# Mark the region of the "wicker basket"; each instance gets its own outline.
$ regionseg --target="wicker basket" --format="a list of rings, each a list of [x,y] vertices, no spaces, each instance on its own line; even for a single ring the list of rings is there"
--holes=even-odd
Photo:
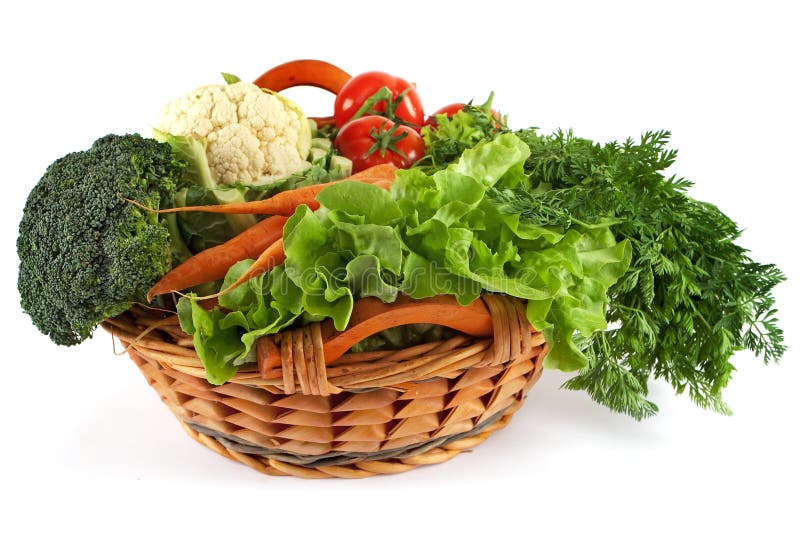
[[[224,456],[271,475],[293,475],[308,478],[342,477],[349,478],[404,472],[417,466],[443,462],[485,440],[491,433],[505,426],[541,373],[546,348],[543,336],[532,330],[526,318],[523,301],[497,295],[484,295],[481,300],[491,318],[492,338],[478,338],[460,334],[444,341],[419,345],[402,350],[347,354],[327,364],[318,323],[263,339],[266,344],[278,348],[281,360],[278,369],[244,368],[221,387],[208,383],[190,337],[181,331],[176,318],[140,306],[104,323],[104,328],[119,338],[142,373],[194,439]]]

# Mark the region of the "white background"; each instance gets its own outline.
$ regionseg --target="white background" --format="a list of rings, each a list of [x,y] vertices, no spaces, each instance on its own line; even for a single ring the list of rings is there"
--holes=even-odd
[[[454,3],[450,6],[406,0],[366,3],[254,2],[249,6],[225,0],[211,3],[131,2],[102,4],[17,2],[0,7],[0,169],[3,184],[2,235],[3,338],[0,443],[0,513],[4,532],[205,532],[312,532],[532,532],[682,532],[720,531],[797,532],[798,462],[798,292],[797,233],[800,130],[798,67],[798,14],[793,2],[533,3],[491,1]],[[309,57],[328,60],[353,73],[378,68],[415,81],[427,110],[496,92],[496,107],[509,114],[512,127],[573,128],[580,135],[603,141],[636,136],[648,129],[670,129],[680,154],[674,173],[696,180],[693,196],[714,202],[747,229],[740,242],[761,262],[776,262],[791,279],[776,290],[789,350],[780,366],[765,366],[746,352],[734,356],[738,370],[725,396],[736,414],[729,418],[700,410],[659,382],[651,387],[662,414],[641,424],[593,404],[584,393],[558,390],[566,376],[548,371],[508,427],[471,452],[441,465],[394,476],[357,481],[314,481],[267,477],[219,457],[188,438],[127,357],[114,355],[111,338],[103,332],[78,348],[55,348],[18,309],[14,240],[25,197],[51,161],[108,133],[147,132],[165,102],[199,85],[220,82],[219,71],[233,72],[248,80],[286,60]],[[327,113],[333,99],[312,90],[291,93],[310,114]]]

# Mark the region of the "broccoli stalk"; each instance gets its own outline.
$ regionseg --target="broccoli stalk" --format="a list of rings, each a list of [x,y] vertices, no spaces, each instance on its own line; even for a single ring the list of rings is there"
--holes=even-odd
[[[167,221],[156,214],[137,208],[126,199],[154,208],[170,206],[178,182],[186,171],[187,164],[178,158],[169,145],[134,134],[125,136],[109,135],[97,140],[88,150],[69,154],[50,165],[27,199],[19,229],[17,247],[20,264],[18,283],[22,307],[39,329],[59,345],[75,345],[85,340],[102,320],[122,313],[136,302],[144,302],[148,289],[172,268],[173,262],[186,258],[187,249],[180,239],[172,236]]]

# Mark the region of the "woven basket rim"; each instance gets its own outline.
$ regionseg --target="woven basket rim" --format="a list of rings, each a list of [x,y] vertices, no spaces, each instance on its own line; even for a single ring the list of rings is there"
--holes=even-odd
[[[477,337],[459,333],[448,339],[413,345],[405,348],[353,353],[349,352],[331,364],[320,363],[333,393],[344,389],[354,391],[393,386],[412,381],[420,381],[439,376],[437,373],[470,367],[480,367],[512,359],[532,349],[546,352],[547,348],[543,334],[531,329],[520,299],[502,295],[490,296],[484,295],[490,305],[492,320],[495,326],[494,337]],[[126,349],[135,348],[143,357],[154,360],[195,378],[206,379],[205,369],[194,347],[193,339],[180,328],[177,315],[174,311],[135,305],[124,313],[104,321],[102,327],[122,342]],[[243,385],[267,387],[285,394],[287,387],[285,378],[277,375],[265,378],[254,362],[242,366],[228,382]],[[509,349],[513,345],[518,347],[515,354]],[[286,328],[280,335],[291,330]]]

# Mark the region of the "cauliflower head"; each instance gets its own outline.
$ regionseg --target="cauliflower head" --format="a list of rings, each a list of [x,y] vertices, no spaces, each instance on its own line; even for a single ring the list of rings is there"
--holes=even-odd
[[[206,152],[213,179],[219,184],[259,185],[290,174],[307,166],[306,159],[310,150],[311,134],[307,118],[298,106],[284,97],[263,90],[254,84],[238,82],[230,85],[210,85],[201,87],[170,103],[163,109],[157,129],[174,135],[199,137],[207,140]]]

